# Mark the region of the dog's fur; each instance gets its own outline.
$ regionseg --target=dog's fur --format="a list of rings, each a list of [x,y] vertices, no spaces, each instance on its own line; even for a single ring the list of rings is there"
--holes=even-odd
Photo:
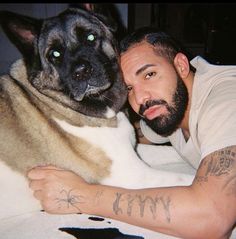
[[[167,172],[159,172],[150,168],[140,160],[134,149],[135,143],[134,130],[125,115],[120,111],[126,100],[127,94],[119,66],[116,42],[113,36],[113,27],[108,24],[103,16],[77,9],[69,9],[57,16],[47,19],[39,20],[9,12],[0,12],[0,19],[1,25],[9,38],[16,46],[22,54],[23,59],[16,62],[11,68],[9,75],[2,76],[0,80],[0,160],[11,172],[19,172],[22,176],[29,169],[37,165],[46,165],[51,164],[74,171],[90,182],[102,183],[111,185],[137,188],[144,187],[187,184],[191,183],[192,177],[180,174],[171,175]]]
[[[78,137],[74,137],[61,129],[59,125],[55,122],[55,118],[62,119],[76,126],[116,126],[116,120],[114,116],[125,102],[126,90],[122,81],[117,60],[116,44],[108,27],[105,27],[104,23],[96,17],[84,11],[76,9],[70,9],[56,17],[42,21],[35,20],[6,12],[1,13],[1,22],[3,28],[9,37],[22,53],[24,58],[24,62],[18,62],[11,71],[11,77],[5,75],[1,80],[1,126],[0,130],[1,158],[14,169],[24,172],[35,165],[55,164],[62,167],[72,169],[81,175],[89,181],[98,181],[109,173],[110,161],[104,152]],[[94,41],[88,41],[89,35],[94,36]],[[55,53],[61,53],[58,60],[54,55]]]

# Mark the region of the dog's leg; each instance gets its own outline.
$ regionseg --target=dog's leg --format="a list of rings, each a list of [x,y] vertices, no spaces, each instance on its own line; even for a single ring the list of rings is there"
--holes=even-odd
[[[102,149],[110,159],[112,162],[110,175],[99,181],[103,184],[132,188],[137,188],[158,186],[187,185],[191,183],[193,179],[193,175],[187,173],[169,172],[165,170],[159,170],[150,167],[139,158],[137,153],[134,148],[135,144],[134,130],[129,121],[123,113],[118,113],[118,128],[98,127],[75,127],[59,120],[57,121],[64,130],[76,136],[82,137],[93,145]],[[170,154],[171,158],[174,154]]]

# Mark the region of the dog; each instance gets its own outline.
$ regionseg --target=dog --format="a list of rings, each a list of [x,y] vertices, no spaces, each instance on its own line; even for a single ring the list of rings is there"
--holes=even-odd
[[[0,195],[1,218],[29,211],[42,209],[38,202],[32,195],[25,177],[27,170],[38,165],[53,165],[73,171],[83,177],[87,182],[131,188],[136,188],[179,185],[189,185],[192,181],[194,176],[153,169],[141,160],[136,150],[135,132],[132,126],[123,110],[124,105],[127,99],[127,90],[122,77],[122,72],[119,65],[119,54],[117,41],[114,37],[115,25],[108,22],[104,16],[80,9],[70,8],[56,16],[45,19],[38,19],[6,11],[0,13],[1,26],[11,42],[16,46],[23,56],[12,65],[9,74],[0,77],[0,159],[1,165],[0,188],[6,193]],[[16,198],[20,201],[20,205],[15,202]]]

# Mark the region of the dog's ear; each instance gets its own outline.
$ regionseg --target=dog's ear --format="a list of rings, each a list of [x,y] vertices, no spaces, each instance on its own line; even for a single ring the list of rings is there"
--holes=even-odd
[[[107,18],[107,17],[103,15],[98,13],[94,13],[94,15],[108,27],[108,29],[114,33],[116,32],[118,27],[116,23],[113,19],[109,18]]]
[[[117,8],[114,3],[99,4],[93,3],[94,4],[83,3],[83,8],[94,13],[114,34],[118,40],[122,39],[127,33],[127,30],[121,18],[121,16]]]
[[[113,16],[114,14],[115,9],[113,5],[111,4],[104,4],[86,3],[77,3],[75,4],[70,4],[70,7],[75,8],[79,8],[87,11],[93,14],[94,15],[108,27],[108,29],[114,33],[117,31],[118,27],[118,26]]]
[[[23,56],[27,55],[30,56],[34,51],[34,43],[40,31],[42,23],[42,20],[37,19],[19,14],[13,12],[7,11],[0,11],[0,24],[2,28],[8,37],[11,41],[18,49],[23,55]]]

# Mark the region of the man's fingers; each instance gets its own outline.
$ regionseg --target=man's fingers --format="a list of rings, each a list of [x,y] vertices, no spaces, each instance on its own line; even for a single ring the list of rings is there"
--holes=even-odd
[[[38,166],[34,168],[38,168],[44,170],[64,170],[61,168],[59,168],[55,166],[51,165],[46,165],[48,166]]]
[[[41,190],[43,186],[43,184],[42,180],[30,180],[29,182],[29,186],[32,190],[37,191],[37,190]]]
[[[27,177],[32,180],[39,180],[44,178],[45,176],[45,171],[37,167],[35,168],[34,168],[28,171],[27,173]]]
[[[42,198],[42,191],[41,190],[38,190],[34,191],[33,195],[36,199],[41,200]]]
[[[31,169],[27,172],[27,176],[29,179],[36,180],[43,179],[47,174],[49,170],[52,171],[50,170],[55,170],[59,171],[64,170],[59,168],[58,168],[54,166],[38,166],[36,167]]]

